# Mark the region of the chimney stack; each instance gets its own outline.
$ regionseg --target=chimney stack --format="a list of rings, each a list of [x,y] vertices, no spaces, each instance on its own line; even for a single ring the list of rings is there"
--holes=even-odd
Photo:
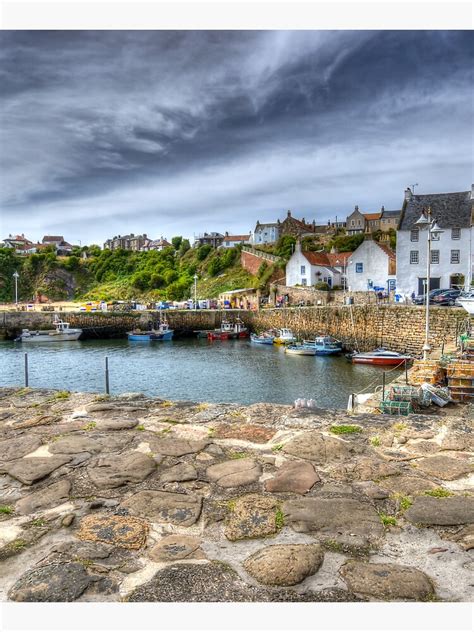
[[[411,190],[410,187],[407,187],[404,194],[405,201],[409,202],[411,200],[412,196],[413,195]]]
[[[474,201],[474,184],[472,184],[471,187],[471,200]]]

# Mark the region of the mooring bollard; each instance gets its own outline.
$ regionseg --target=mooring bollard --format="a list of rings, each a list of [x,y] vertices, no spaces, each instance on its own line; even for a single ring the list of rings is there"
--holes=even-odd
[[[24,356],[24,363],[25,383],[25,387],[28,387],[29,385],[29,381],[28,362],[28,353],[25,353]]]
[[[109,373],[108,358],[106,355],[105,360],[105,391],[108,396],[110,394],[109,381]]]

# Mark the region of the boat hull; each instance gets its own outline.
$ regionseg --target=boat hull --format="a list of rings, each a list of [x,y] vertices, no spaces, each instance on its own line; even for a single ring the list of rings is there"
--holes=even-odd
[[[367,364],[385,366],[393,366],[402,365],[406,360],[407,362],[411,359],[407,357],[394,358],[372,357],[368,356],[366,357],[352,357],[351,359],[352,363],[357,364]]]
[[[22,335],[16,340],[23,343],[64,342],[73,341],[77,341],[80,337],[83,331],[81,330],[77,332],[65,333],[55,334],[57,333],[45,334],[36,334]]]
[[[317,349],[317,347],[315,351],[316,351],[315,355],[322,356],[339,354],[342,350],[340,348],[328,349]]]
[[[316,354],[316,349],[312,348],[294,348],[290,347],[286,347],[285,352],[290,355],[307,356],[315,356]]]
[[[251,342],[255,344],[268,345],[272,345],[274,341],[274,337],[262,337],[251,335]]]

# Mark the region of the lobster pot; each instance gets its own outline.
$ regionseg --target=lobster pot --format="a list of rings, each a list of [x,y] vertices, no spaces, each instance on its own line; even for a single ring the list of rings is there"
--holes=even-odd
[[[383,400],[380,405],[380,411],[384,414],[394,415],[399,416],[406,416],[413,412],[413,407],[411,402],[399,401]]]
[[[460,402],[469,402],[474,401],[474,362],[467,360],[458,360],[447,365],[448,386],[450,395],[453,400]]]
[[[409,402],[413,405],[419,405],[424,406],[429,405],[430,399],[426,397],[425,391],[422,388],[408,385],[391,385],[388,400],[396,402]]]

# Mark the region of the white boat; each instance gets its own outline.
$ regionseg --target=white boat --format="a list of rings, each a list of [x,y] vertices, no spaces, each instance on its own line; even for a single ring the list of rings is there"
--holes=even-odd
[[[290,345],[285,348],[285,353],[292,355],[296,355],[315,356],[316,354],[316,346],[296,345]]]
[[[474,315],[474,296],[470,296],[472,297],[463,298],[459,298],[457,299],[457,303],[465,309],[470,315]]]
[[[15,341],[22,342],[56,342],[73,341],[78,340],[81,335],[83,330],[78,328],[71,328],[69,324],[56,317],[53,322],[55,328],[54,330],[32,331],[28,329],[23,329],[22,332]]]
[[[288,344],[296,342],[296,337],[290,328],[283,328],[278,330],[278,334],[274,341],[275,344]]]

